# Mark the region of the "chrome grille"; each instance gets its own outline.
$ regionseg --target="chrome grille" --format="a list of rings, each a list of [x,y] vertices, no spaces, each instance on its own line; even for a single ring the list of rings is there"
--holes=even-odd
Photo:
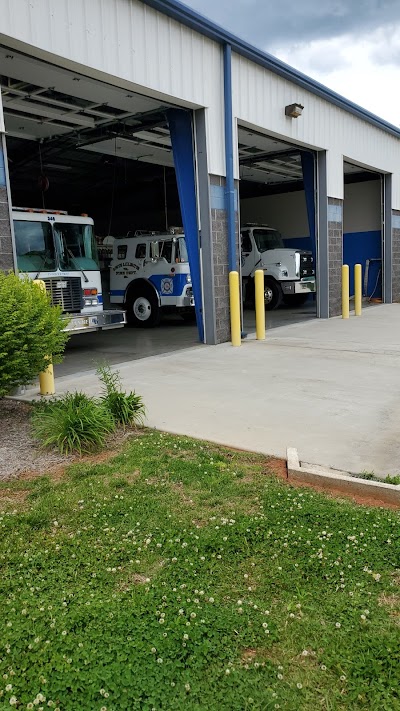
[[[82,294],[81,279],[78,277],[58,277],[44,279],[47,292],[48,292],[54,305],[61,305],[63,312],[73,313],[77,313],[81,311],[83,305]]]
[[[313,257],[311,252],[302,251],[300,254],[300,276],[301,278],[309,276],[313,276],[315,273],[314,262]]]

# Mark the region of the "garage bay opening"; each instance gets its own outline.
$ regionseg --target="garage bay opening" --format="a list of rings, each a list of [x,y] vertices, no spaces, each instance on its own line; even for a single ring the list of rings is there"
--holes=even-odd
[[[244,328],[248,331],[254,330],[254,273],[256,269],[264,269],[265,304],[267,315],[267,328],[304,321],[316,317],[316,200],[315,159],[313,153],[271,137],[266,136],[243,126],[238,126],[240,185],[240,217],[242,294],[244,310]]]
[[[7,147],[18,269],[33,278],[42,279],[54,301],[70,314],[73,330],[77,332],[70,340],[65,361],[58,369],[59,375],[92,368],[95,361],[121,362],[184,348],[199,342],[189,256],[182,219],[171,132],[173,106],[160,100],[123,89],[0,46],[2,100],[7,134]],[[128,327],[123,327],[125,315]]]

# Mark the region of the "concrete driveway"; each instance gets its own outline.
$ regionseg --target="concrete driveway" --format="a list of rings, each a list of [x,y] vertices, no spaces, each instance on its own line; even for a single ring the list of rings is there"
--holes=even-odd
[[[113,366],[125,362],[183,350],[198,344],[198,332],[195,324],[186,323],[178,316],[171,315],[163,319],[159,327],[152,329],[145,329],[127,328],[72,336],[67,346],[65,357],[63,362],[55,367],[56,377],[78,373],[95,368],[95,364],[106,361]],[[289,308],[284,306],[272,312],[267,312],[267,322],[270,329],[293,323],[306,321],[315,318],[315,304],[311,302],[299,308]],[[244,315],[244,330],[251,334],[255,329],[255,319],[254,310],[245,310]]]
[[[149,358],[119,365],[124,386],[141,392],[147,406],[149,425],[167,430],[278,456],[285,456],[287,446],[297,447],[301,460],[357,473],[367,470],[381,475],[400,473],[400,304],[375,306],[365,310],[361,318],[321,320],[311,320],[270,330],[264,343],[249,337],[239,349],[226,344],[215,347],[198,346],[184,351]],[[91,394],[99,391],[94,372],[90,371],[58,378],[57,392],[81,388]]]

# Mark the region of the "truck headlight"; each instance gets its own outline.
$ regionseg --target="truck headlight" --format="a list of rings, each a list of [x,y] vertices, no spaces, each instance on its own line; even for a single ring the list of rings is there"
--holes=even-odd
[[[297,252],[295,254],[295,273],[297,278],[301,277],[300,276],[300,254],[301,253]]]
[[[94,306],[98,305],[99,302],[97,298],[92,298],[94,299],[84,299],[84,305],[85,307]]]
[[[186,276],[186,282],[187,284],[191,284],[192,283],[191,276],[192,275],[188,274]]]
[[[284,277],[288,277],[288,270],[286,269],[282,269],[281,271],[281,275]]]

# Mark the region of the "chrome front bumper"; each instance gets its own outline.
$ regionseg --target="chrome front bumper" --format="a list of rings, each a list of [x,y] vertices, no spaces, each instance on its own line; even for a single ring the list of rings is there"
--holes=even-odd
[[[126,316],[125,311],[113,310],[108,310],[95,313],[91,313],[71,315],[69,323],[64,330],[72,334],[79,333],[84,333],[101,330],[108,330],[118,328],[122,328],[126,323]]]
[[[298,281],[287,281],[280,282],[282,290],[284,295],[290,295],[306,293],[314,293],[316,290],[316,282],[315,277],[306,277]]]

